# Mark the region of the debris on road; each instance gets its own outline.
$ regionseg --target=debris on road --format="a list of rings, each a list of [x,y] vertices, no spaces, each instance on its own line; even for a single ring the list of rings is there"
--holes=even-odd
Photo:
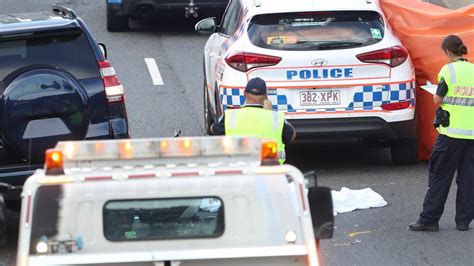
[[[339,213],[351,212],[357,209],[367,209],[377,207],[383,207],[387,205],[387,203],[380,194],[377,193],[370,188],[367,188],[359,190],[352,190],[344,187],[339,191],[332,191],[334,215],[336,215]]]
[[[352,237],[363,234],[368,234],[372,232],[370,231],[362,231],[360,232],[353,232],[348,234],[349,237]]]

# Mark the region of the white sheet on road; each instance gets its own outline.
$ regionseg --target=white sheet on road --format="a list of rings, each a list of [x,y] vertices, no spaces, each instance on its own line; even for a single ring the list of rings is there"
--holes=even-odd
[[[339,213],[351,212],[357,209],[367,209],[377,207],[382,207],[387,205],[387,203],[382,196],[374,191],[370,188],[367,188],[359,190],[352,190],[344,187],[339,191],[332,191],[333,207],[335,216]]]

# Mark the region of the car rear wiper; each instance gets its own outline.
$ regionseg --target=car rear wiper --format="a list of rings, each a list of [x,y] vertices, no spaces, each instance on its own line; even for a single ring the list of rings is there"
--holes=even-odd
[[[361,46],[365,43],[350,41],[326,41],[306,40],[300,40],[296,43],[299,44],[306,44],[310,43],[314,45],[319,50],[331,49],[336,48],[344,48]]]
[[[346,41],[339,41],[337,42],[329,42],[321,43],[317,45],[318,49],[322,50],[326,49],[339,48],[344,48],[361,46],[364,44],[360,42]]]

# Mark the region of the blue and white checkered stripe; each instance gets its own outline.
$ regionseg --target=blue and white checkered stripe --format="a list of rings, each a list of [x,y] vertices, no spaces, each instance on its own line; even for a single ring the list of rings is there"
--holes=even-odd
[[[220,97],[220,101],[223,107],[224,111],[226,110],[228,106],[240,106],[244,105],[245,101],[245,98],[243,93],[245,89],[225,88],[220,88],[219,95]]]
[[[364,110],[373,108],[381,105],[390,103],[411,100],[411,105],[415,106],[415,85],[414,81],[410,82],[404,83],[376,86],[365,86],[358,88],[354,95],[353,102],[347,108],[363,108]]]
[[[220,88],[219,94],[221,103],[225,112],[228,106],[240,106],[244,105],[245,101],[244,93],[244,89],[232,88]],[[269,100],[273,103],[273,109],[278,110],[294,110],[294,108],[289,104],[286,95],[277,95],[277,89],[268,89],[268,96]]]
[[[356,89],[353,100],[347,107],[341,108],[314,108],[296,109],[290,104],[289,104],[286,96],[279,94],[277,89],[268,89],[268,95],[269,99],[273,104],[273,108],[276,110],[283,110],[289,112],[330,112],[343,111],[366,110],[381,110],[381,105],[393,102],[410,101],[412,106],[415,106],[415,81],[411,82],[387,85],[372,86],[362,86]],[[229,106],[241,106],[245,103],[244,89],[234,88],[220,88],[219,95],[224,110]]]

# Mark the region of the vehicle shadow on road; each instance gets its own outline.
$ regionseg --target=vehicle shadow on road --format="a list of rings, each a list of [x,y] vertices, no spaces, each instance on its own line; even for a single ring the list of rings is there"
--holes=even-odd
[[[391,159],[390,149],[381,147],[373,147],[367,143],[354,141],[327,141],[323,142],[299,143],[292,144],[287,146],[287,163],[294,165],[303,170],[310,170],[318,168],[332,169],[343,168],[365,168],[373,166],[393,166]]]

